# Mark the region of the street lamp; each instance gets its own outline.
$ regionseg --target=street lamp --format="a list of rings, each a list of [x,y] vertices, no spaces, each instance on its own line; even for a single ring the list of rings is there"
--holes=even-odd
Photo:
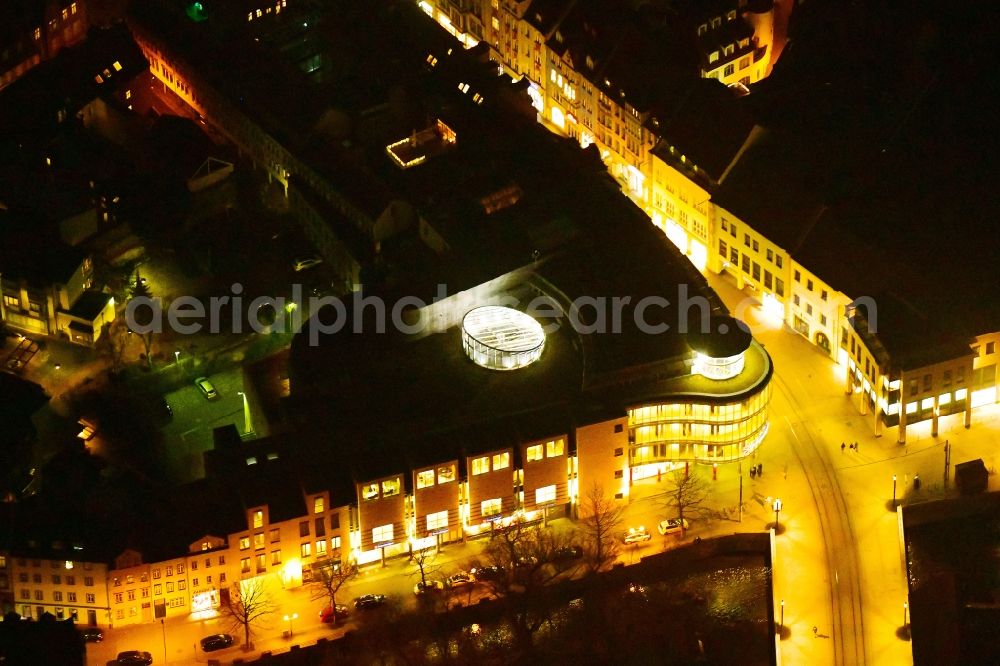
[[[908,620],[908,602],[903,602],[904,617],[903,624],[903,628],[906,629],[908,625],[907,626]]]
[[[894,509],[896,505],[897,485],[897,475],[894,474],[892,477],[893,485],[893,494],[892,505]]]
[[[179,350],[175,350],[174,355],[175,353],[175,364],[176,366],[179,362],[179,356],[180,352]]]
[[[253,430],[250,410],[247,397],[245,393],[239,390],[238,395],[242,396],[244,415],[244,426],[245,434],[250,434]]]
[[[779,524],[779,519],[780,511],[782,507],[782,502],[780,498],[776,498],[773,503],[773,507],[775,514],[775,530],[777,531]]]
[[[289,614],[284,615],[284,620],[289,623],[289,630],[288,634],[290,639],[293,635],[293,620],[297,619],[298,617],[297,613],[292,613],[294,614],[288,615]]]

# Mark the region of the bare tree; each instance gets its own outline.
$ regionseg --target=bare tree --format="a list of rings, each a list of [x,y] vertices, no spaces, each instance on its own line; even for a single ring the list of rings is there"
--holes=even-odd
[[[137,272],[135,282],[132,286],[131,291],[131,299],[141,298],[146,299],[152,299],[152,294],[150,289],[139,277]],[[153,323],[155,315],[148,307],[143,307],[134,309],[133,314],[136,320],[135,323],[141,327],[146,327]],[[146,360],[148,369],[152,369],[151,347],[156,330],[150,330],[144,333],[136,332],[139,336],[144,347]],[[149,310],[148,317],[145,312]]]
[[[221,612],[232,621],[234,629],[242,629],[244,633],[244,645],[249,647],[252,627],[268,615],[272,614],[278,609],[272,596],[267,590],[263,577],[257,577],[233,583],[230,588],[228,595],[223,595],[222,602],[220,606]]]
[[[685,519],[699,516],[703,509],[703,505],[707,498],[710,490],[704,479],[699,476],[676,469],[667,479],[667,488],[664,504],[665,508],[677,516],[681,523],[681,531],[683,535],[685,528]]]
[[[336,613],[336,596],[339,591],[346,583],[357,575],[358,571],[357,565],[352,562],[345,564],[333,560],[329,560],[313,568],[313,578],[309,585],[312,600],[326,599],[331,609]]]
[[[584,496],[580,511],[581,517],[579,525],[587,544],[588,563],[592,572],[598,572],[617,557],[621,543],[617,537],[624,515],[625,507],[605,495],[603,487],[595,482]]]
[[[95,347],[99,354],[108,360],[111,373],[118,374],[124,366],[124,355],[127,347],[129,330],[123,318],[118,318],[103,325],[101,335],[95,343]]]

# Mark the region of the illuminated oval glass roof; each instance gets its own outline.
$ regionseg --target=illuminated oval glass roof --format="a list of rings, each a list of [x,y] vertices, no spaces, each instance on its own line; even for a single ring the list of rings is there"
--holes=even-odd
[[[464,316],[463,327],[465,333],[483,345],[504,352],[521,352],[535,350],[544,343],[545,337],[542,327],[534,318],[520,311],[500,306],[481,306],[470,311]]]

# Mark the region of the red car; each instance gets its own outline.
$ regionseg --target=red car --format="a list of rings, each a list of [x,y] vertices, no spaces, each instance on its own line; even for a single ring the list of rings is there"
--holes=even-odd
[[[350,611],[348,607],[340,604],[338,604],[334,607],[327,607],[320,611],[319,616],[322,623],[335,623],[344,619],[349,615]]]

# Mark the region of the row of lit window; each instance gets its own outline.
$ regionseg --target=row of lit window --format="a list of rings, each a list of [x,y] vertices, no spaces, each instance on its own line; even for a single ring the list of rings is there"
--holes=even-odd
[[[503,452],[489,456],[483,456],[471,459],[471,472],[473,476],[491,472],[491,460],[492,462],[492,471],[502,470],[508,468],[510,464],[510,456],[509,452]]]
[[[19,592],[21,600],[30,600],[32,596],[31,590],[23,588]],[[77,594],[74,592],[68,592],[65,596],[65,600],[69,603],[77,603]],[[64,601],[64,594],[60,590],[53,592],[53,601],[58,602]],[[44,590],[34,590],[34,600],[39,601],[44,601]],[[86,604],[95,604],[95,594],[91,593],[85,593]]]
[[[455,465],[447,465],[432,469],[424,470],[417,473],[416,478],[416,485],[417,489],[421,489],[435,485],[435,478],[437,484],[449,483],[455,480]]]
[[[378,499],[380,495],[380,487],[382,498],[398,495],[401,489],[401,484],[399,476],[394,478],[368,484],[362,487],[362,498],[365,500],[371,500]]]
[[[265,10],[259,9],[255,11],[248,12],[248,22],[253,20],[255,17],[258,18],[262,17],[265,13],[269,15],[272,11],[272,7],[267,7]],[[281,0],[275,3],[273,10],[275,14],[280,13],[282,9],[286,7],[287,0]]]
[[[544,445],[544,457],[547,458],[559,457],[564,455],[564,439],[560,439],[549,441]],[[529,463],[543,459],[543,444],[538,444],[527,447],[526,452],[526,459]]]
[[[64,581],[66,585],[75,585],[76,581],[74,576],[66,576],[64,580],[59,574],[53,574],[51,577],[52,584],[59,585],[63,584]],[[25,572],[18,573],[19,582],[26,583],[29,581],[29,575]],[[42,575],[35,572],[32,576],[32,581],[36,584],[42,584]],[[94,580],[90,575],[84,578],[84,586],[94,586]]]
[[[649,405],[634,408],[629,410],[628,414],[630,426],[653,422],[677,420],[681,421],[726,422],[749,417],[759,412],[767,403],[766,396],[761,393],[746,400],[736,403],[712,405],[689,403],[680,403]]]
[[[48,560],[51,569],[60,569],[64,568],[71,571],[75,566],[74,561]],[[28,560],[24,558],[17,558],[17,564],[20,568],[28,566]],[[42,566],[42,560],[36,559],[31,559],[31,567],[38,568]],[[84,570],[89,571],[93,569],[93,564],[89,562],[82,562]],[[3,559],[4,564],[1,568],[6,566],[6,558]],[[73,547],[78,550],[81,548]]]

